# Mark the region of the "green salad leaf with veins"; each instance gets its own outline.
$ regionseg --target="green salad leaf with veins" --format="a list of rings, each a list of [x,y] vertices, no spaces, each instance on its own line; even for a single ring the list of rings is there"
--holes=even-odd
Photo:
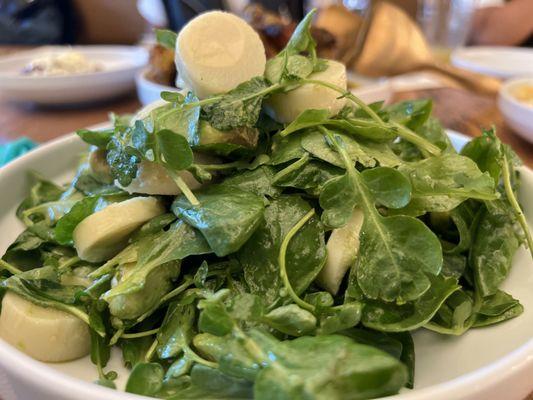
[[[35,175],[30,193],[16,211],[25,228],[0,259],[0,297],[9,291],[40,307],[60,310],[82,320],[91,332],[91,359],[96,366],[95,383],[115,388],[116,372],[106,370],[111,345],[121,348],[124,365],[131,370],[125,391],[165,399],[365,399],[391,395],[414,385],[415,350],[410,332],[422,329],[445,335],[458,335],[520,316],[524,306],[500,287],[510,272],[513,256],[522,244],[532,249],[533,241],[516,196],[520,181],[517,156],[490,130],[468,143],[460,153],[454,150],[439,122],[431,116],[431,100],[408,101],[387,106],[380,103],[366,105],[350,93],[330,83],[311,80],[311,74],[328,68],[317,56],[310,30],[311,13],[297,28],[285,49],[267,63],[265,74],[243,83],[230,91],[200,101],[194,94],[162,93],[165,103],[140,120],[115,117],[113,128],[100,131],[81,130],[77,134],[93,148],[70,185],[61,186]],[[159,210],[132,227],[113,253],[90,263],[80,257],[77,228],[94,216],[136,197],[124,191],[147,165],[154,167],[183,194],[155,196]],[[271,94],[289,92],[309,82],[333,90],[346,99],[346,105],[336,116],[320,109],[306,109],[292,122],[283,126],[267,116],[265,103]],[[354,212],[362,213],[357,245],[346,236]],[[176,34],[160,30],[157,37],[168,47],[175,47]],[[338,291],[326,291],[322,274],[336,275]],[[344,252],[353,253],[344,265],[339,260]],[[93,165],[95,157],[104,160],[100,170]]]

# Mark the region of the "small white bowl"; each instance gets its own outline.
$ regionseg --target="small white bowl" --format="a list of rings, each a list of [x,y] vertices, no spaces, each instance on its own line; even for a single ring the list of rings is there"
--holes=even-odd
[[[172,91],[177,92],[181,90],[174,86],[169,86],[160,84],[148,79],[147,76],[148,72],[148,68],[146,68],[140,71],[139,71],[135,78],[137,93],[139,99],[142,105],[146,106],[147,105],[161,99],[160,94],[163,91]]]
[[[513,95],[513,90],[522,85],[527,84],[533,86],[533,77],[528,78],[519,78],[510,80],[504,83],[499,94],[499,108],[509,126],[515,130],[518,134],[529,142],[533,143],[533,106],[520,101]]]

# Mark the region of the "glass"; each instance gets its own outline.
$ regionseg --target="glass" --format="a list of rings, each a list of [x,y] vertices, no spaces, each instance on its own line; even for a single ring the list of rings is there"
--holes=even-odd
[[[471,20],[477,4],[477,0],[418,0],[418,11],[417,16],[419,24],[429,44],[431,45],[436,56],[440,58],[448,58],[450,53],[454,48],[462,46],[466,43],[471,24]]]

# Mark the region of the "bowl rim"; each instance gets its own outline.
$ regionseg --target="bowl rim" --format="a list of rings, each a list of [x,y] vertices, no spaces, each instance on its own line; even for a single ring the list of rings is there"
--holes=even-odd
[[[499,93],[500,99],[518,108],[522,111],[530,113],[533,115],[533,105],[529,105],[522,102],[517,99],[511,94],[511,90],[518,86],[525,84],[530,84],[533,88],[533,76],[524,76],[520,77],[514,78],[504,82],[501,87]]]
[[[451,398],[462,398],[480,391],[480,385],[495,387],[511,376],[533,370],[533,338],[501,358],[480,368],[445,382],[419,389],[398,394],[386,398],[393,400],[447,400]],[[27,355],[0,339],[0,366],[21,381],[30,382],[32,386],[60,395],[67,392],[76,394],[77,398],[84,398],[94,400],[122,400],[149,399],[146,397],[109,389],[65,374],[52,368],[46,364],[33,359]],[[67,146],[73,142],[82,140],[74,133],[70,133],[50,141],[0,168],[0,181],[5,175],[14,173],[34,157],[54,151],[56,147]],[[449,136],[464,144],[471,139],[460,133],[447,130]],[[106,124],[99,124],[90,128],[102,127]],[[528,173],[533,174],[532,170],[525,167]]]

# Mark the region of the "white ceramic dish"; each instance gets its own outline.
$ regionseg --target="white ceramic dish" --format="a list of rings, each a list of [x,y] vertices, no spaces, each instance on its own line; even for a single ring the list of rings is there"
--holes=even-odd
[[[481,46],[477,47],[467,47],[459,48],[452,52],[451,57],[452,64],[458,67],[480,73],[491,75],[500,78],[506,79],[518,76],[533,75],[533,49],[514,47],[498,47]]]
[[[71,47],[57,46],[50,46],[0,57],[0,92],[4,98],[14,101],[32,102],[49,105],[58,104],[86,103],[111,98],[125,93],[133,89],[135,74],[148,62],[148,54],[144,48],[129,46],[75,46]],[[70,49],[81,53],[89,59],[98,63],[103,66],[102,71],[92,73],[76,74],[61,76],[29,76],[21,74],[21,70],[31,61],[37,57],[47,54],[55,54],[64,52]]]
[[[147,105],[161,99],[160,94],[163,91],[179,91],[180,89],[170,86],[160,84],[150,80],[146,77],[148,70],[145,68],[137,73],[135,80],[138,98],[142,105]]]
[[[416,378],[417,390],[404,392],[389,399],[400,400],[522,400],[533,390],[533,292],[533,264],[525,249],[520,249],[515,258],[513,271],[502,287],[523,303],[526,311],[520,317],[490,328],[473,330],[460,337],[449,337],[422,330],[414,333],[417,355]],[[142,397],[107,389],[91,383],[96,377],[96,371],[88,358],[61,364],[45,364],[34,360],[0,340],[0,383],[2,382],[2,373],[9,377],[9,381],[16,394],[11,393],[8,386],[0,384],[0,393],[5,400],[134,400]],[[30,169],[38,170],[40,174],[63,183],[72,177],[78,154],[86,148],[79,138],[73,135],[68,135],[44,145],[0,169],[0,226],[2,230],[0,237],[0,253],[4,251],[23,228],[15,216],[15,209],[27,192],[26,171]],[[528,219],[533,220],[533,171],[524,168],[522,189],[520,196]],[[119,387],[124,384],[127,374],[122,366],[119,351],[115,350],[108,369],[120,372]],[[456,133],[451,133],[451,138],[457,147],[463,146],[468,139]]]
[[[500,110],[502,113],[507,123],[522,137],[532,143],[533,143],[533,105],[526,104],[520,101],[513,95],[513,91],[522,85],[528,85],[533,86],[533,78],[518,78],[507,81],[500,90],[498,102]]]

